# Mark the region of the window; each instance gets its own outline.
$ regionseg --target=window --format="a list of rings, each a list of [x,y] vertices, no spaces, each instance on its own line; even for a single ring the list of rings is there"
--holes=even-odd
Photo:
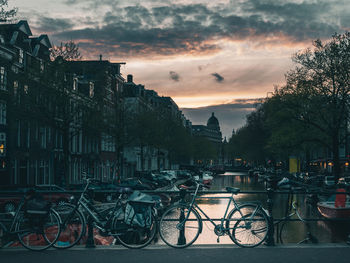
[[[27,147],[29,150],[30,146],[30,124],[28,121],[27,126],[27,137],[26,135],[27,139],[26,137],[27,144]]]
[[[0,156],[2,157],[6,156],[6,133],[2,133],[4,132],[0,133]]]
[[[14,81],[13,88],[14,86],[14,96],[17,96],[19,84],[18,85],[18,81]]]
[[[116,88],[117,92],[123,92],[123,88],[122,84],[117,81],[116,84]]]
[[[49,182],[49,176],[48,161],[46,160],[40,160],[39,164],[39,168],[38,183],[41,184],[48,184]]]
[[[17,122],[17,147],[20,147],[21,145],[21,122],[19,119]]]
[[[28,85],[24,85],[23,90],[25,94],[28,94],[29,89]]]
[[[5,125],[6,125],[7,121],[6,118],[7,112],[6,105],[7,107],[6,102],[7,101],[4,101],[0,100],[0,124]]]
[[[44,148],[45,150],[46,146],[46,128],[44,127],[40,127],[39,131],[40,143],[41,148]]]
[[[5,41],[3,35],[0,35],[0,43],[3,43],[1,44],[5,43]]]
[[[5,69],[5,67],[0,67],[0,90],[7,90],[7,86],[6,88],[7,82],[7,73]]]
[[[45,66],[43,60],[40,60],[40,73],[43,73],[45,69]]]
[[[91,98],[94,96],[94,83],[93,82],[89,82],[89,94]]]
[[[24,60],[24,53],[22,49],[19,49],[19,53],[18,62],[21,64],[23,64]]]
[[[101,151],[112,152],[116,151],[115,150],[115,145],[114,138],[110,135],[104,134],[103,132],[102,136],[101,147]]]

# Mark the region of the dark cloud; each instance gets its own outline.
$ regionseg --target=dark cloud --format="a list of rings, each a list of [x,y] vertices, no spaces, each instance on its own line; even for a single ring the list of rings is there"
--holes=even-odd
[[[173,71],[170,71],[169,74],[170,79],[171,79],[176,82],[180,81],[180,75],[177,73]]]
[[[198,124],[206,125],[207,121],[211,115],[213,111],[219,122],[220,127],[224,137],[231,137],[233,129],[237,130],[246,124],[246,116],[251,112],[256,109],[256,105],[255,101],[247,100],[241,99],[243,100],[238,101],[228,104],[217,105],[198,108],[183,108],[181,109],[186,117],[191,120],[194,125],[200,125]]]
[[[222,48],[217,44],[219,39],[240,40],[251,40],[255,43],[262,43],[270,41],[281,43],[308,41],[318,38],[328,38],[335,32],[342,32],[340,26],[334,22],[331,12],[333,7],[331,3],[320,1],[293,3],[287,3],[283,1],[249,0],[243,2],[233,1],[229,7],[220,5],[209,7],[203,4],[171,5],[166,5],[151,7],[139,4],[123,7],[115,0],[104,0],[95,2],[88,0],[89,5],[98,3],[109,7],[109,11],[102,17],[103,23],[98,26],[86,24],[87,28],[76,30],[65,28],[64,32],[58,33],[52,37],[60,40],[77,39],[84,39],[84,47],[81,43],[82,48],[86,49],[86,53],[94,52],[97,47],[105,53],[118,54],[122,56],[142,56],[158,54],[163,56],[188,53],[198,55],[218,52]],[[81,3],[81,0],[69,0],[65,3],[72,4]],[[46,27],[52,28],[51,24],[47,22]],[[42,28],[46,26],[41,22]]]
[[[40,17],[38,21],[37,22],[36,27],[39,31],[50,32],[55,32],[55,33],[63,31],[68,29],[71,30],[73,26],[73,24],[70,20],[66,19],[53,18],[45,17]]]
[[[78,0],[65,0],[65,2],[64,3],[68,5],[73,5],[78,3],[80,1]]]
[[[215,81],[220,83],[224,81],[224,77],[217,73],[213,73],[210,75],[214,76],[215,80]]]

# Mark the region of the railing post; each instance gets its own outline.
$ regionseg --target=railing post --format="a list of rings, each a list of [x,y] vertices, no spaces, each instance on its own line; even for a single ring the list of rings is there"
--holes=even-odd
[[[185,231],[184,226],[183,228],[179,230],[178,245],[182,245],[186,244]],[[181,204],[185,204],[186,189],[180,189],[180,196],[181,200],[180,201]],[[179,219],[179,223],[183,221],[185,218],[184,212],[185,211],[181,210]]]
[[[86,242],[86,246],[84,247],[89,248],[93,248],[97,247],[95,245],[93,234],[93,220],[91,216],[89,216],[88,219],[88,236]]]
[[[267,194],[268,198],[267,201],[267,205],[269,216],[268,220],[269,226],[269,230],[267,234],[267,237],[265,245],[270,246],[275,246],[274,235],[274,228],[273,209],[273,198],[274,192],[272,188],[268,188],[267,190]]]

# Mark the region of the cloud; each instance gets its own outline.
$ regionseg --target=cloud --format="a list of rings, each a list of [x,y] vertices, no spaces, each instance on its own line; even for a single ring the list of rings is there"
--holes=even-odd
[[[210,75],[214,76],[215,80],[215,81],[220,83],[224,81],[224,77],[217,73],[213,73]]]
[[[257,44],[272,43],[278,44],[309,41],[318,38],[328,38],[335,32],[342,32],[341,23],[334,18],[333,10],[337,7],[337,3],[329,3],[325,1],[299,2],[272,1],[262,0],[231,1],[230,5],[184,4],[171,5],[166,2],[157,1],[157,6],[147,1],[134,1],[127,5],[124,1],[104,0],[100,3],[105,7],[100,23],[80,25],[78,29],[71,29],[63,24],[65,31],[52,35],[56,40],[65,41],[70,39],[81,40],[86,44],[80,46],[85,49],[87,54],[96,52],[96,46],[106,54],[116,54],[123,57],[138,56],[172,56],[182,54],[200,55],[217,53],[222,50],[221,41],[236,41],[249,40]],[[341,10],[339,16],[344,18],[348,16],[349,11]],[[67,4],[83,3],[79,0],[67,0]],[[52,29],[52,25],[48,22],[45,27]],[[92,5],[97,3],[89,0],[87,5]],[[54,23],[60,32],[59,25]],[[43,30],[45,25],[41,23]]]
[[[170,77],[169,75],[170,79],[171,79],[176,82],[179,82],[180,80],[180,75],[177,73],[173,71],[170,71],[169,73]]]
[[[73,27],[73,23],[69,20],[67,19],[53,18],[42,16],[44,17],[40,17],[35,27],[36,27],[36,29],[42,32],[53,32],[55,33],[60,32],[66,30],[72,30]]]

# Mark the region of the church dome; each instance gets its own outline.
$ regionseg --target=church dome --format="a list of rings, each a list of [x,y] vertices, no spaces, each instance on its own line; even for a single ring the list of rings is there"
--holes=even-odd
[[[214,116],[214,112],[213,112],[211,117],[208,119],[207,123],[207,127],[218,130],[220,130],[219,123],[218,119]]]

